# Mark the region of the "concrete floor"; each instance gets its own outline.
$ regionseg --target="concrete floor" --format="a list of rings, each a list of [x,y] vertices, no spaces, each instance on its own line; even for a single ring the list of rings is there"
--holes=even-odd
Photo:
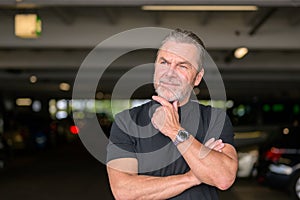
[[[113,199],[109,186],[105,166],[100,163],[90,155],[80,143],[70,144],[54,149],[28,156],[20,156],[10,162],[8,168],[0,172],[0,200],[18,200],[22,199],[37,200],[86,200],[101,199],[108,200]],[[220,199],[224,200],[228,199],[233,200],[288,200],[289,198],[287,194],[281,191],[274,190],[264,186],[259,185],[255,180],[247,180],[239,179],[229,191],[220,192]]]

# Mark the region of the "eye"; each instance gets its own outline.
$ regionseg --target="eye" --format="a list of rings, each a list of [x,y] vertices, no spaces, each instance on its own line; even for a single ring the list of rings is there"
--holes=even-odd
[[[188,69],[188,66],[186,65],[179,65],[180,68],[184,69]]]
[[[167,64],[167,62],[163,60],[159,62],[161,63],[159,64],[165,65],[163,64]]]

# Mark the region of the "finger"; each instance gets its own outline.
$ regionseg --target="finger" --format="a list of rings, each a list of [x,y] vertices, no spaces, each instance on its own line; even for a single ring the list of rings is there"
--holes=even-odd
[[[152,118],[151,120],[152,124],[156,130],[157,128],[158,130],[158,126],[156,124],[154,119]]]
[[[219,144],[220,148],[222,148],[222,150],[225,146],[225,144],[223,142]]]
[[[223,148],[223,144],[221,139],[217,139],[219,140],[211,140],[207,147],[209,147],[211,149],[218,150]]]
[[[221,152],[224,147],[225,147],[225,144],[221,141],[223,140],[217,140],[215,144],[214,150],[216,150]]]
[[[219,139],[215,141],[215,146],[216,146],[223,143],[222,142],[222,141],[223,140]]]
[[[215,138],[212,138],[210,139],[204,144],[206,147],[210,147],[211,145],[215,140]]]
[[[216,145],[214,148],[214,150],[222,150],[225,146],[225,144],[221,143],[223,144]]]
[[[178,101],[174,101],[173,104],[173,106],[177,113],[178,111]]]
[[[222,145],[223,143],[222,139],[219,139],[215,141],[216,145]]]
[[[215,147],[223,147],[224,144],[222,143],[216,142],[214,143]]]
[[[152,99],[158,102],[163,106],[167,106],[170,107],[171,105],[167,100],[159,96],[152,96]]]

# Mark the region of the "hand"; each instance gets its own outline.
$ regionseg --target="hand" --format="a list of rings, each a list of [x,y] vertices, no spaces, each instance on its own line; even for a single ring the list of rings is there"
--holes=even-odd
[[[178,107],[178,101],[174,101],[172,104],[163,98],[158,96],[152,96],[153,99],[161,104],[161,106],[156,109],[152,117],[151,121],[154,127],[160,131],[160,132],[169,137],[172,141],[175,140],[176,134],[177,136],[178,130],[182,128],[181,127],[179,122]]]
[[[225,145],[222,141],[221,139],[215,140],[215,138],[212,138],[208,140],[202,147],[203,147],[205,148],[201,148],[199,154],[199,158],[202,159],[208,155],[211,150],[216,150],[214,151],[222,152],[222,150],[225,146]]]
[[[221,139],[215,140],[215,138],[212,138],[208,140],[204,145],[210,149],[212,149],[216,151],[222,152],[222,150],[225,146],[225,144],[223,143]]]
[[[195,184],[193,185],[197,185],[201,184],[201,182],[195,175],[192,171],[191,169],[190,171],[189,171],[186,173],[184,174],[190,178],[190,180]]]

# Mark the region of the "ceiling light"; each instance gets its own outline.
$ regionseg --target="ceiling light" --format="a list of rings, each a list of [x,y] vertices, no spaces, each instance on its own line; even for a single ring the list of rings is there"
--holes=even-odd
[[[69,91],[70,89],[70,84],[66,83],[60,83],[59,88],[61,89],[59,90],[65,91]]]
[[[248,52],[248,48],[244,47],[239,47],[241,48],[237,48],[234,52],[234,54],[235,58],[240,59],[244,57]]]
[[[285,135],[289,134],[289,129],[288,128],[284,128],[283,130],[283,134],[285,134]]]
[[[63,99],[58,101],[57,100],[56,107],[60,110],[66,110],[68,106],[68,104],[67,100]]]
[[[33,75],[32,74],[29,78],[30,83],[36,83],[37,81],[37,76]]]
[[[35,100],[34,102],[33,100],[32,106],[32,110],[35,112],[40,112],[42,108],[42,104],[41,101],[37,100]]]
[[[37,14],[16,14],[15,17],[15,34],[17,37],[26,38],[36,38],[39,36],[40,36],[42,28],[41,20]]]
[[[64,119],[68,117],[68,113],[65,111],[58,111],[56,114],[56,118],[60,120],[60,119]]]
[[[257,6],[249,5],[144,5],[146,6],[142,6],[142,10],[159,11],[254,11],[258,10],[258,7]]]

